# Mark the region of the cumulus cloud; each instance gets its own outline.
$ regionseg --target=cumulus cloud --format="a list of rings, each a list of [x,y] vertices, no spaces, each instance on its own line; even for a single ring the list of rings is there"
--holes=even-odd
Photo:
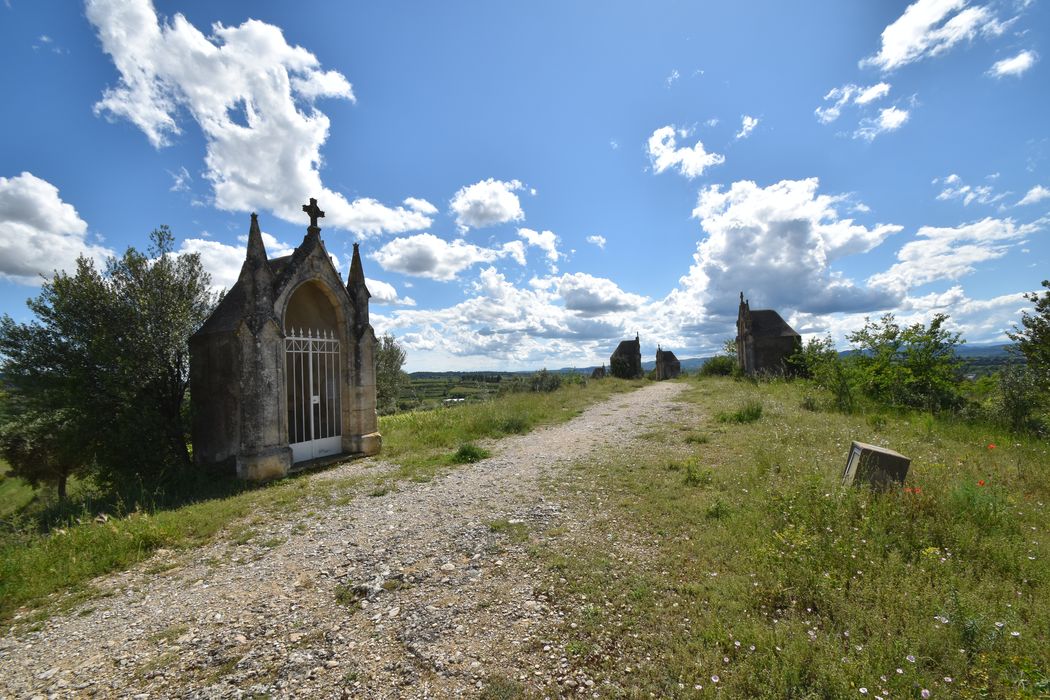
[[[1028,50],[1023,50],[1015,56],[995,62],[988,72],[992,76],[999,78],[1010,76],[1020,76],[1029,69],[1036,63],[1038,57],[1035,52]]]
[[[854,138],[859,138],[871,141],[881,134],[896,130],[909,120],[909,111],[894,107],[890,107],[880,110],[878,117],[862,119],[860,125],[853,135]]]
[[[611,280],[592,276],[585,273],[564,274],[553,283],[560,297],[563,299],[565,308],[584,317],[596,317],[619,311],[625,311],[637,308],[647,301],[645,297],[625,292]]]
[[[992,204],[1001,200],[1005,197],[1007,193],[996,193],[991,185],[981,185],[973,186],[964,183],[959,175],[953,173],[942,179],[934,179],[933,184],[941,184],[942,189],[936,197],[939,201],[961,200],[966,207],[975,202],[982,204]]]
[[[245,234],[238,237],[239,245],[231,245],[204,238],[189,238],[182,241],[178,253],[195,253],[199,255],[202,265],[211,277],[213,290],[229,289],[237,280],[246,255],[246,248],[248,236]],[[289,255],[294,251],[294,246],[279,241],[271,234],[262,231],[262,238],[268,257],[273,258]],[[339,264],[337,258],[333,257],[333,262],[338,270]]]
[[[397,290],[392,284],[382,281],[369,278],[366,278],[366,285],[371,295],[370,303],[381,305],[412,306],[416,306],[416,301],[410,297],[399,295]]]
[[[501,248],[486,248],[467,243],[460,239],[448,242],[430,233],[422,233],[406,237],[396,238],[386,244],[370,256],[386,270],[442,281],[452,281],[462,271],[476,264],[487,263],[509,256],[519,261],[524,260],[519,242],[512,242]]]
[[[726,160],[723,155],[707,152],[702,142],[698,140],[693,147],[677,147],[676,137],[686,138],[689,132],[685,130],[678,130],[673,126],[665,126],[655,130],[648,140],[647,148],[651,164],[655,173],[659,174],[669,169],[677,169],[679,173],[691,179],[701,175],[708,167],[721,164]]]
[[[897,253],[897,263],[887,270],[869,277],[868,284],[900,292],[938,280],[956,280],[974,271],[975,264],[1003,256],[1014,243],[1042,228],[1039,223],[1018,225],[1011,219],[989,218],[955,227],[941,227],[923,226],[917,231],[915,239],[905,244]]]
[[[87,242],[87,224],[72,205],[63,201],[54,185],[27,172],[13,177],[0,177],[0,277],[28,285],[38,285],[43,281],[41,276],[49,276],[56,270],[73,272],[77,256],[83,255],[99,264],[114,253],[111,249]]]
[[[608,240],[603,235],[591,235],[586,237],[586,241],[596,246],[603,250]]]
[[[552,270],[556,271],[555,263],[560,259],[561,255],[557,248],[557,236],[552,232],[548,230],[540,232],[526,228],[518,228],[518,235],[527,242],[529,246],[536,247],[544,251],[549,262]]]
[[[896,301],[888,292],[860,287],[832,268],[832,263],[845,256],[870,251],[902,227],[886,223],[868,227],[840,216],[835,206],[847,202],[848,197],[819,194],[819,180],[813,178],[795,181],[786,180],[762,188],[752,181],[736,181],[726,191],[715,185],[702,190],[694,213],[706,235],[698,245],[691,268],[671,300],[675,303],[704,308],[713,315],[734,313],[738,292],[744,291],[759,304],[775,301],[779,307],[814,313],[882,309]]]
[[[852,84],[847,84],[830,90],[823,98],[825,103],[830,102],[829,105],[817,107],[814,112],[819,122],[826,124],[833,122],[839,118],[843,109],[850,103],[863,106],[887,96],[892,86],[884,82],[880,82],[873,85],[863,87]]]
[[[170,21],[160,20],[150,0],[88,0],[85,12],[120,74],[118,85],[108,88],[94,108],[97,114],[130,121],[159,149],[181,133],[178,118],[184,109],[200,127],[206,142],[205,176],[213,185],[213,204],[221,210],[240,211],[268,209],[284,220],[302,223],[301,203],[315,196],[326,212],[325,224],[365,236],[424,228],[432,222],[427,214],[411,207],[388,207],[370,198],[348,201],[343,195],[323,187],[319,171],[322,161],[320,150],[328,136],[329,118],[314,105],[321,98],[355,100],[350,83],[339,72],[323,70],[315,56],[304,48],[287,44],[280,28],[254,19],[232,28],[216,23],[208,37],[177,13]]]
[[[746,115],[742,115],[742,122],[740,130],[735,136],[736,139],[742,139],[748,137],[754,129],[759,124],[759,119]]]
[[[860,67],[873,66],[887,72],[927,57],[933,57],[945,52],[960,42],[972,40],[979,35],[996,35],[1002,32],[1003,26],[986,5],[967,6],[967,0],[918,0],[906,8],[900,17],[884,29],[881,36],[881,47],[877,53],[860,61]]]
[[[525,219],[518,196],[514,193],[525,188],[519,180],[502,181],[489,178],[459,189],[450,202],[450,210],[454,215],[460,231],[464,232],[472,228],[480,228]]]
[[[1050,198],[1050,189],[1047,188],[1040,185],[1036,185],[1031,188],[1017,204],[1019,206],[1034,204]]]
[[[424,351],[443,367],[498,368],[530,368],[596,364],[606,361],[612,348],[627,333],[624,317],[610,308],[622,306],[624,293],[613,283],[595,278],[569,276],[544,278],[525,288],[518,288],[492,266],[481,270],[469,289],[470,297],[445,309],[403,309],[377,321],[377,332],[395,332],[412,359],[412,351]],[[588,300],[585,290],[593,286],[599,288],[601,297],[607,295],[612,301]],[[574,304],[580,308],[567,308],[561,287]]]

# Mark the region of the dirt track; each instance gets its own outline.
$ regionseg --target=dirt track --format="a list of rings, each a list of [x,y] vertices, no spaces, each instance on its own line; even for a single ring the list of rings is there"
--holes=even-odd
[[[562,466],[616,446],[666,416],[683,385],[663,381],[593,406],[572,421],[493,443],[493,457],[425,483],[401,483],[386,496],[361,496],[341,505],[308,506],[277,521],[254,525],[255,535],[243,545],[228,536],[190,552],[160,552],[133,570],[99,580],[96,586],[114,593],[47,621],[41,631],[0,637],[0,697],[238,697],[255,695],[287,697],[471,697],[498,677],[530,688],[559,687],[565,695],[591,695],[594,681],[574,672],[558,650],[560,615],[539,589],[541,577],[514,532],[526,530],[540,547],[550,527],[584,527],[588,516],[544,496],[543,481]],[[365,460],[346,464],[308,478],[330,479],[383,468],[381,461]]]

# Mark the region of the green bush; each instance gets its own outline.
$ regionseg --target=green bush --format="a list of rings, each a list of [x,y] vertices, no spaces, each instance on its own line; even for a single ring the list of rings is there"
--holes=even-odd
[[[490,452],[471,443],[465,443],[459,447],[457,451],[450,457],[450,462],[454,464],[475,463],[490,456]]]
[[[699,371],[699,376],[703,377],[716,376],[728,376],[732,375],[736,367],[736,362],[735,358],[725,355],[720,355],[708,359],[701,367]]]
[[[717,414],[717,419],[721,422],[749,423],[754,422],[761,418],[763,411],[762,402],[752,399],[746,402],[744,406],[737,410],[732,412],[721,412]]]

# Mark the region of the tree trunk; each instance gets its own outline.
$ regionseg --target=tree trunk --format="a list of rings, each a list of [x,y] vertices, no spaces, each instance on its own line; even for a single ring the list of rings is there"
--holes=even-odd
[[[57,494],[60,503],[64,503],[67,499],[67,483],[69,472],[63,471],[59,476],[57,484]]]

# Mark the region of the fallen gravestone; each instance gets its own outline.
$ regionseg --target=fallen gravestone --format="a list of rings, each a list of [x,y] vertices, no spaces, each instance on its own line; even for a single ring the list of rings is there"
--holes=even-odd
[[[910,459],[890,449],[854,441],[851,446],[849,457],[842,477],[843,485],[869,485],[877,489],[887,489],[892,483],[903,484],[910,466]]]

